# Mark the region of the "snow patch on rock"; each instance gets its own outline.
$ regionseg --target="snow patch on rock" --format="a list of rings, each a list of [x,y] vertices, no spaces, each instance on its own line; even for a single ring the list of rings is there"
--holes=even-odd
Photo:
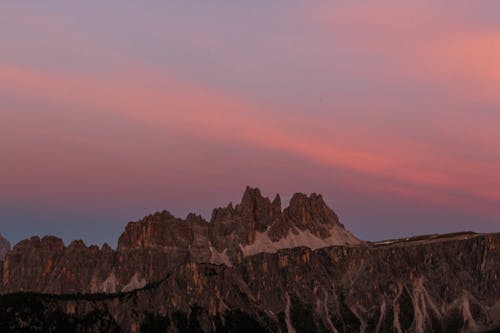
[[[321,238],[315,235],[308,230],[303,231],[297,228],[293,227],[284,238],[273,242],[268,235],[268,231],[262,232],[256,232],[254,243],[245,246],[239,245],[244,256],[249,256],[261,253],[274,253],[282,249],[300,247],[307,247],[314,250],[325,247],[347,245],[356,245],[361,243],[361,241],[345,230],[339,228],[335,228],[330,229],[330,236],[326,238]]]
[[[215,264],[223,264],[229,267],[232,267],[232,263],[228,255],[227,254],[227,248],[220,252],[210,245],[209,247],[210,255],[210,263]]]

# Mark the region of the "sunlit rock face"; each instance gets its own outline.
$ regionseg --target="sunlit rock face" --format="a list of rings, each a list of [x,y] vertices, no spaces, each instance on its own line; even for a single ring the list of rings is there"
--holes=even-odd
[[[300,193],[293,196],[288,207],[282,210],[279,194],[272,200],[262,196],[259,189],[247,187],[239,204],[214,209],[210,223],[196,214],[190,214],[184,219],[178,218],[166,211],[150,215],[137,222],[129,222],[119,240],[116,252],[106,244],[100,249],[95,246],[88,247],[81,241],[75,241],[66,247],[62,240],[55,237],[33,238],[18,243],[5,259],[0,290],[4,292],[31,291],[54,293],[85,292],[120,292],[143,287],[148,283],[162,279],[178,266],[187,262],[233,265],[237,264],[246,257],[260,253],[273,253],[282,249],[298,247],[318,248],[342,245],[360,245],[364,243],[346,230],[336,215],[325,203],[320,195],[313,194],[309,196]]]

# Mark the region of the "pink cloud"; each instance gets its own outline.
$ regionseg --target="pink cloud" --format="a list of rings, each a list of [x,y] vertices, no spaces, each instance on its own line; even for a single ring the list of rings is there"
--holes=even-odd
[[[341,168],[373,177],[385,179],[391,185],[386,189],[365,187],[368,191],[396,192],[410,196],[418,196],[423,200],[436,201],[452,205],[463,204],[463,200],[457,200],[445,193],[458,193],[483,199],[496,205],[500,202],[500,176],[490,168],[494,165],[498,166],[498,162],[470,161],[466,157],[448,156],[439,151],[424,150],[424,146],[410,142],[399,142],[390,137],[383,138],[363,137],[351,133],[355,125],[339,121],[331,116],[325,119],[320,117],[308,119],[306,123],[308,128],[320,127],[324,121],[330,121],[329,127],[335,136],[322,135],[318,137],[308,132],[297,131],[304,122],[303,118],[291,116],[287,118],[278,117],[271,107],[250,102],[234,94],[187,82],[171,75],[154,72],[139,67],[126,73],[98,77],[67,75],[63,73],[46,73],[0,65],[0,86],[3,90],[31,99],[87,108],[137,122],[158,129],[175,130],[179,137],[194,136],[213,142],[229,142],[235,145],[245,145],[262,149],[272,149],[297,155],[319,165]],[[105,172],[112,172],[112,165],[105,167]],[[345,138],[341,143],[336,142],[335,137]],[[445,126],[447,121],[443,120],[440,126]]]
[[[472,6],[467,2],[458,2],[453,6],[430,2],[422,2],[402,3],[398,1],[379,1],[321,5],[312,10],[305,10],[307,20],[331,36],[330,47],[336,45],[352,52],[356,55],[363,54],[385,62],[391,68],[381,80],[387,79],[402,83],[420,82],[441,90],[448,89],[448,93],[455,93],[472,101],[483,103],[487,101],[499,106],[500,100],[497,92],[500,86],[500,26],[483,23],[477,12],[487,10],[487,4],[479,4]]]

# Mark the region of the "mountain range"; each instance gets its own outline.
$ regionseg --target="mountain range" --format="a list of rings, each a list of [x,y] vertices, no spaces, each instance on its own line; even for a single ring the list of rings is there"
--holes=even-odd
[[[209,222],[194,213],[181,220],[165,210],[126,225],[115,250],[105,243],[102,247],[84,245],[83,241],[74,241],[66,247],[62,240],[53,236],[35,237],[20,242],[11,249],[0,237],[0,331],[87,332],[351,332],[480,332],[500,330],[500,234],[480,234],[465,232],[443,235],[429,235],[378,242],[362,241],[350,233],[318,194],[294,194],[286,208],[282,209],[279,194],[272,200],[262,196],[259,189],[247,187],[239,204],[214,209]],[[8,249],[2,260],[2,248]]]

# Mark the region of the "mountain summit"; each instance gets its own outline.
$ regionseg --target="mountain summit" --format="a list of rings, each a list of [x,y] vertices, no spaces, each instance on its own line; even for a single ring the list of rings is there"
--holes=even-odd
[[[129,222],[120,238],[116,252],[106,245],[101,249],[95,246],[86,247],[82,241],[75,241],[65,248],[63,241],[55,237],[35,237],[19,242],[5,258],[1,291],[32,291],[58,293],[77,292],[115,292],[132,290],[161,279],[176,267],[186,262],[221,264],[229,267],[239,263],[246,257],[262,253],[274,253],[285,248],[305,247],[315,249],[333,246],[352,246],[364,243],[344,228],[337,216],[326,204],[321,195],[296,193],[291,199],[289,206],[282,210],[279,194],[272,200],[263,196],[258,188],[247,187],[239,204],[214,209],[210,222],[195,214],[190,214],[184,219],[176,217],[167,211],[158,212],[147,216],[137,222]]]

